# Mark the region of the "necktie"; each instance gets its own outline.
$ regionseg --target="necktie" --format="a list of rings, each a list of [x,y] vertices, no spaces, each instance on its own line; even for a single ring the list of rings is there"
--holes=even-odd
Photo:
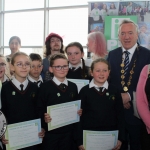
[[[99,87],[99,93],[103,93],[103,87]]]
[[[20,83],[21,92],[23,92],[23,86],[25,85],[21,84]]]
[[[34,83],[38,86],[39,83],[41,83],[40,79],[39,81],[35,82]]]
[[[71,70],[73,71],[77,68],[74,67],[73,66]]]
[[[62,82],[59,86],[61,90],[65,90],[66,89],[66,85],[63,83]]]
[[[126,50],[124,53],[125,53],[124,68],[124,76],[126,74],[128,69],[129,63],[129,54],[131,53]]]

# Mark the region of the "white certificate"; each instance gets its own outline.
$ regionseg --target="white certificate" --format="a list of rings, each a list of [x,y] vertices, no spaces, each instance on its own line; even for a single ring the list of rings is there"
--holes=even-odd
[[[83,133],[83,144],[85,149],[88,150],[110,150],[114,148],[116,146],[118,137],[118,131],[92,131],[84,130]]]
[[[9,140],[9,144],[6,144],[6,149],[9,150],[13,150],[20,149],[26,147],[32,146],[37,144],[42,143],[42,139],[40,137],[39,139],[38,133],[41,132],[41,120],[39,119],[34,119],[36,120],[27,121],[19,123],[12,124],[8,125],[7,130],[5,134],[5,138]]]
[[[47,108],[47,112],[51,117],[52,118],[51,122],[48,123],[48,130],[52,130],[63,126],[77,122],[79,122],[80,117],[79,116],[77,113],[77,112],[80,108],[81,104],[81,100],[79,100],[75,101],[66,103],[59,104],[57,105],[48,106]]]
[[[78,91],[79,93],[82,88],[83,87],[88,84],[89,84],[89,80],[77,79],[67,79],[67,80],[72,82],[76,84],[78,88]]]

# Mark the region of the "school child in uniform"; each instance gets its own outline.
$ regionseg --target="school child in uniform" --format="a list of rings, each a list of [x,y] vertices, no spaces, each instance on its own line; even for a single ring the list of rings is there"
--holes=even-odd
[[[28,80],[27,77],[30,70],[30,59],[28,55],[22,52],[16,52],[11,59],[11,69],[13,70],[14,74],[14,78],[8,82],[4,85],[3,85],[1,93],[2,107],[2,111],[6,117],[7,118],[7,122],[8,124],[12,124],[30,120],[37,119],[36,102],[37,98],[36,100],[37,91],[38,87],[33,83]],[[24,150],[37,150],[37,146],[35,145],[36,146],[32,146],[25,148],[22,149]],[[8,144],[9,141],[3,136],[2,139],[3,144]],[[39,137],[43,138],[44,134],[44,130],[43,130],[39,133]]]
[[[10,73],[9,69],[8,64],[5,57],[4,56],[0,54],[0,96],[1,94],[1,89],[4,84],[8,82],[10,77]],[[0,142],[0,150],[3,148],[1,141]],[[1,108],[1,95],[0,97],[0,110]]]
[[[42,61],[42,59],[40,55],[35,53],[31,53],[29,56],[31,60],[31,67],[28,77],[29,80],[34,83],[39,87],[40,87],[40,86],[43,82],[41,75],[40,75],[43,68]]]
[[[87,85],[80,90],[79,96],[81,100],[81,107],[83,110],[81,118],[82,133],[84,131],[82,130],[101,131],[106,131],[119,130],[119,133],[117,145],[115,146],[113,150],[117,150],[120,149],[122,141],[124,137],[123,135],[124,131],[123,123],[124,119],[123,114],[123,106],[121,96],[117,89],[114,85],[109,84],[107,81],[108,77],[109,77],[110,69],[108,62],[104,59],[103,58],[99,58],[99,59],[93,61],[91,65],[91,74],[93,78],[89,85]],[[84,150],[84,149],[83,145],[79,147],[80,150]],[[82,143],[79,144],[83,144],[83,141],[79,141]]]
[[[43,140],[42,147],[43,145],[42,150],[71,150],[73,136],[76,129],[76,123],[65,126],[49,131],[47,129],[47,123],[51,121],[51,119],[50,115],[46,113],[47,111],[47,106],[49,106],[64,103],[73,101],[78,100],[78,93],[76,84],[73,83],[69,81],[67,81],[66,76],[69,70],[68,61],[65,55],[60,53],[59,54],[55,54],[51,56],[49,71],[54,74],[54,75],[53,79],[46,82],[42,84],[39,91],[38,100],[38,105],[39,114],[43,122],[42,126],[44,127],[46,131],[45,136]],[[81,115],[81,111],[78,111],[78,114]]]
[[[5,57],[4,56],[0,54],[0,79],[2,83],[3,84],[5,84],[8,80],[9,82],[11,75],[10,77],[10,72],[8,64]]]
[[[73,42],[69,44],[68,44],[66,48],[65,47],[65,51],[68,57],[69,63],[69,70],[67,76],[67,78],[76,79],[90,79],[91,81],[91,78],[89,74],[89,67],[85,66],[85,63],[83,58],[84,54],[83,48],[81,44],[78,42]]]

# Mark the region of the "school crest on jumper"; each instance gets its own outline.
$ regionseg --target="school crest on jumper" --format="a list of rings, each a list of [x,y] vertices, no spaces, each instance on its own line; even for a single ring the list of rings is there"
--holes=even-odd
[[[115,100],[115,95],[110,95],[109,99],[111,100]]]
[[[34,98],[36,94],[34,93],[36,92],[32,92],[31,95],[32,98]]]

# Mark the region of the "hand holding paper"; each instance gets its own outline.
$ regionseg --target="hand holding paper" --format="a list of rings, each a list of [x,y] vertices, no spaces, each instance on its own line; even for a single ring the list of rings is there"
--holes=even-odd
[[[46,123],[52,122],[51,121],[52,119],[48,113],[45,113],[44,115],[44,119]]]
[[[8,140],[6,139],[5,138],[5,134],[2,138],[2,143],[4,144],[8,144]]]
[[[41,133],[40,131],[38,135],[41,139],[42,138],[45,136],[45,131],[42,127],[41,129]]]
[[[119,150],[121,148],[122,142],[118,140],[117,143],[117,145],[112,149],[115,150]]]
[[[78,115],[81,116],[82,114],[82,109],[81,109],[77,111]]]

